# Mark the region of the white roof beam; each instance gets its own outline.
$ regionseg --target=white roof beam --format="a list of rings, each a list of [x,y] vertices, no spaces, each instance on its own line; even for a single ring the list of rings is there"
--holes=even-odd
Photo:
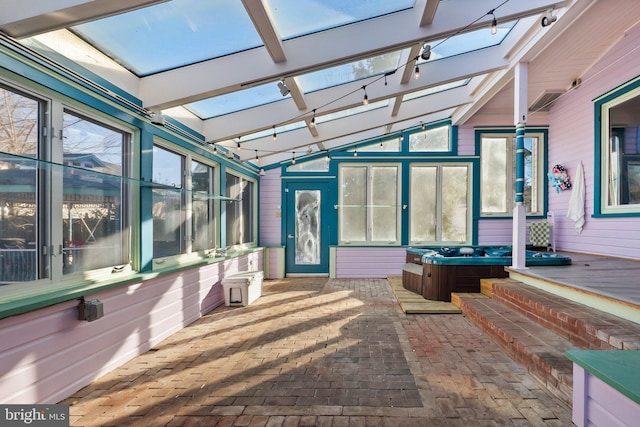
[[[380,81],[373,83],[379,76],[330,88],[305,95],[306,104],[310,107],[327,106],[316,111],[316,116],[324,115],[332,112],[360,105],[364,92],[360,90],[363,85],[367,85],[367,91],[370,102],[392,98],[408,93],[490,72],[508,66],[508,62],[504,58],[504,49],[500,45],[484,49],[423,64],[421,68],[421,76],[419,80],[411,78],[407,84],[400,84],[398,73],[388,77],[386,86]],[[215,118],[206,120],[203,127],[203,133],[208,140],[218,141],[270,128],[274,125],[295,121],[301,114],[294,104],[290,102],[278,101],[278,107],[274,108],[274,104],[269,104]],[[311,109],[306,118],[310,119],[312,114]]]
[[[270,13],[261,0],[241,0],[244,6],[274,63],[278,63],[286,61],[286,57],[281,39],[270,15]]]
[[[100,0],[31,0],[27,1],[11,1],[11,7],[3,7],[0,16],[0,31],[16,38],[27,37],[59,29],[113,15],[118,14],[164,2],[169,0],[112,0],[108,1]]]
[[[313,144],[323,143],[346,135],[350,135],[370,129],[377,129],[377,136],[381,135],[379,128],[390,123],[400,122],[418,118],[441,111],[448,110],[472,101],[467,87],[461,87],[406,102],[402,112],[396,117],[391,117],[389,107],[376,109],[350,117],[346,117],[315,125],[319,135],[316,139],[310,137],[306,127],[288,132],[279,133],[276,142],[269,136],[253,140],[242,142],[241,158],[249,159],[253,150],[291,151],[297,147],[306,146]],[[227,145],[223,141],[221,145]]]
[[[423,11],[420,18],[419,26],[422,27],[432,24],[439,4],[440,4],[440,0],[424,0],[420,0],[416,2],[416,8],[420,7]]]
[[[282,42],[289,58],[283,63],[274,63],[266,47],[258,48],[141,78],[140,96],[148,109],[162,109],[227,93],[250,86],[278,80],[284,76],[293,76],[335,64],[344,63],[373,56],[407,47],[421,42],[445,37],[462,30],[468,31],[489,25],[491,16],[485,17],[488,2],[472,0],[459,0],[455,2],[443,2],[438,8],[439,18],[429,27],[419,28],[415,23],[417,10],[408,10]],[[508,2],[500,8],[499,19],[509,20],[538,13],[547,9],[564,5],[567,1],[539,0],[529,0],[525,2]],[[392,27],[394,31],[380,31],[381,21],[387,29]],[[366,37],[354,37],[353,34],[366,34]],[[236,70],[232,74],[227,70]],[[468,24],[477,20],[474,25]]]

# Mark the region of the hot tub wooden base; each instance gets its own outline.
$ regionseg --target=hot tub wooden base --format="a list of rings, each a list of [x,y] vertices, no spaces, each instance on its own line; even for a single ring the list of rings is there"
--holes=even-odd
[[[484,278],[492,278],[507,277],[508,274],[505,270],[503,265],[447,265],[424,263],[422,277],[422,295],[425,299],[451,302],[451,292],[468,293],[480,293],[480,280]]]

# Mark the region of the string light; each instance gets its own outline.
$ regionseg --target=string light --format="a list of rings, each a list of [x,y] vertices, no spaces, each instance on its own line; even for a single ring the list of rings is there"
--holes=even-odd
[[[315,121],[316,109],[313,109],[313,116],[310,122],[310,127],[314,128],[316,124],[315,125]]]
[[[291,163],[294,164],[296,163],[295,155],[295,151],[293,151],[292,155],[292,159]]]
[[[357,145],[354,149],[354,157],[357,157],[358,153],[357,152]]]
[[[495,11],[495,9],[491,9],[487,14],[488,15],[492,15],[493,17],[491,24],[491,34],[494,35],[497,33],[497,20],[494,13]]]
[[[237,146],[236,148],[239,153],[241,151],[241,147],[239,139],[237,142]]]
[[[426,61],[430,59],[432,50],[432,46],[425,42],[422,47],[422,51],[420,55],[399,66],[395,69],[385,73],[369,83],[371,84],[383,79],[386,87],[387,83],[387,77],[392,75],[400,69],[409,65],[411,61],[415,61],[414,78],[419,80],[420,72],[418,62],[420,58]],[[491,27],[491,34],[497,34],[497,19],[495,15],[495,11],[502,6],[511,0],[504,0],[496,7],[467,25],[463,28],[451,34],[436,44],[434,47],[437,47],[453,37],[462,33],[467,29],[479,21],[485,16],[492,15]],[[309,124],[312,128],[316,126],[315,116],[318,109],[323,108],[329,105],[347,97],[360,89],[355,90],[326,103],[319,107],[312,110],[313,114]],[[362,103],[364,105],[369,105],[369,100],[366,88],[369,85],[363,85],[361,88],[364,92]],[[277,140],[277,135],[276,126],[274,123],[272,137],[274,141]],[[426,126],[421,120],[420,125],[422,130],[426,130]],[[241,149],[239,139],[238,137],[237,148],[239,152]],[[295,151],[293,154],[291,162],[295,164]],[[217,148],[214,143],[213,153],[217,153]],[[354,150],[354,156],[357,156],[357,146]],[[331,161],[331,156],[327,154],[327,161]],[[292,118],[295,119],[302,117],[304,114]],[[256,149],[256,160],[258,160],[257,151]],[[283,152],[278,150],[272,152]],[[398,138],[402,141],[402,136]]]

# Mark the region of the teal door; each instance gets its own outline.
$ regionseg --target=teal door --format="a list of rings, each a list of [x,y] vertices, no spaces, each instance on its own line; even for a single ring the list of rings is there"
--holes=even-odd
[[[320,182],[285,183],[286,212],[285,261],[285,270],[287,276],[305,275],[328,276],[329,272],[329,248],[328,239],[330,232],[330,227],[327,220],[327,210],[329,206],[329,184]]]

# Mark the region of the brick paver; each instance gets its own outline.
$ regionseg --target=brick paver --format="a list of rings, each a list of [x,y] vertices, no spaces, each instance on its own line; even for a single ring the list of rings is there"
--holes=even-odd
[[[79,391],[62,403],[70,404],[71,425],[76,426],[319,426],[415,426],[537,425],[571,426],[570,410],[554,397],[461,315],[405,315],[399,308],[388,282],[383,279],[335,279],[305,278],[265,281],[263,297],[247,307],[220,307],[158,345]]]

